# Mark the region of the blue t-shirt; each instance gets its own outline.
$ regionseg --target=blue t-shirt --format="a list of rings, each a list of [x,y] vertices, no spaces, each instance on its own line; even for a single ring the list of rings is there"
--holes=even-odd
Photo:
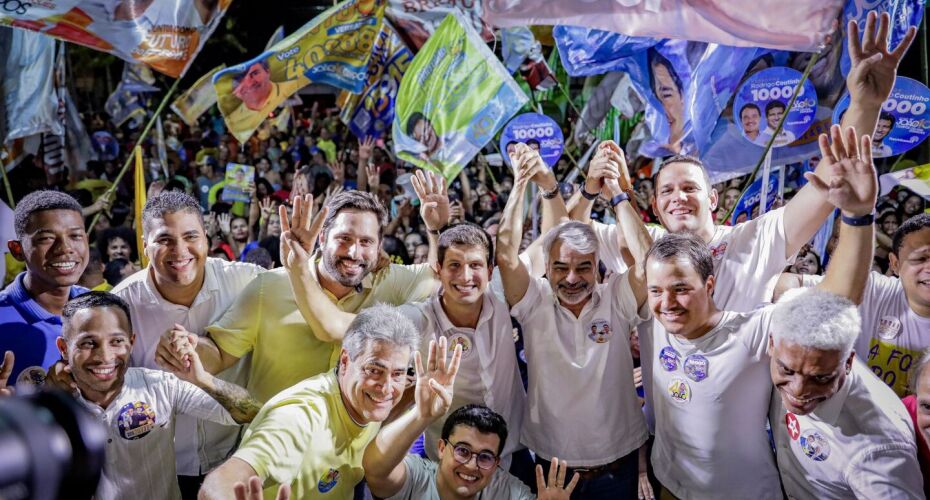
[[[14,351],[15,361],[9,384],[13,385],[18,382],[21,374],[24,382],[41,383],[48,368],[61,358],[55,340],[61,335],[62,323],[60,316],[51,314],[36,302],[25,289],[23,282],[26,272],[18,274],[13,282],[0,292],[0,356],[7,350]],[[85,287],[71,286],[70,298],[74,298],[88,291]]]

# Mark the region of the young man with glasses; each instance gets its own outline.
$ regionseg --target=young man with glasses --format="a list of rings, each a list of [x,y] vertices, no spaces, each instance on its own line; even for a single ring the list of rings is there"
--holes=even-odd
[[[363,462],[367,484],[374,496],[391,500],[419,499],[440,500],[479,499],[506,499],[519,500],[536,498],[520,480],[503,470],[499,470],[500,456],[508,434],[507,425],[502,417],[485,406],[472,404],[461,407],[450,414],[443,425],[442,438],[437,442],[439,463],[406,453],[414,441],[431,423],[445,414],[453,400],[450,391],[443,394],[424,384],[417,384],[417,410],[405,414],[384,428],[366,450]],[[536,467],[538,498],[549,500],[567,500],[578,481],[577,475],[565,486],[567,465],[555,458],[549,474],[548,481],[544,480],[541,466]]]

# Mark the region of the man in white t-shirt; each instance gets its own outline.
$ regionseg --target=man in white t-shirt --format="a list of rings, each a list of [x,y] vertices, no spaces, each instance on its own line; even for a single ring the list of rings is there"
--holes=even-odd
[[[894,234],[889,259],[891,268],[899,277],[890,277],[873,271],[869,276],[859,311],[862,321],[860,334],[855,345],[856,353],[880,379],[892,388],[899,397],[904,397],[910,388],[908,377],[911,366],[930,345],[930,214],[920,214],[905,221]],[[799,286],[811,286],[821,280],[819,276],[786,274],[780,278],[775,298],[787,289]]]
[[[589,225],[577,222],[566,222],[549,231],[543,239],[547,278],[532,278],[518,255],[522,237],[524,194],[531,179],[539,185],[545,203],[554,205],[555,213],[566,211],[554,177],[537,152],[520,143],[511,157],[517,176],[498,234],[497,261],[511,313],[522,325],[528,369],[529,391],[521,441],[537,454],[537,463],[548,469],[555,455],[575,466],[582,477],[574,493],[577,498],[611,498],[635,496],[638,474],[638,450],[648,438],[645,422],[633,384],[633,366],[627,333],[639,322],[638,311],[645,300],[641,269],[611,276],[603,283],[597,283],[597,240]],[[629,200],[615,179],[610,179],[611,204],[631,244],[640,263],[649,245],[648,236]],[[601,153],[614,158],[615,152]]]

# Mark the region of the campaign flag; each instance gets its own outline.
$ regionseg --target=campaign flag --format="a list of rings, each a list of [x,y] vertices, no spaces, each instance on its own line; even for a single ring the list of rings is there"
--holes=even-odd
[[[449,13],[460,13],[464,23],[468,23],[481,37],[486,43],[494,40],[493,29],[484,21],[482,2],[478,0],[469,0],[461,2],[451,1],[452,2],[433,1],[429,2],[405,0],[389,0],[385,15],[391,22],[405,43],[416,51],[422,47],[428,38],[438,27]]]
[[[527,101],[527,97],[467,20],[460,13],[451,13],[440,25],[412,61],[402,81],[398,95],[393,131],[395,153],[401,159],[441,174],[447,179],[453,179],[466,164]]]
[[[34,135],[15,139],[7,143],[0,146],[0,166],[6,170],[9,171],[18,165],[26,156],[38,154],[41,144],[41,134]]]
[[[385,21],[374,47],[368,71],[368,78],[365,90],[360,94],[353,94],[343,90],[341,118],[348,126],[355,136],[361,139],[367,137],[381,138],[391,126],[394,120],[396,96],[404,74],[413,58],[412,54],[389,23]]]
[[[504,162],[510,166],[510,156],[512,149],[516,143],[524,143],[537,150],[543,160],[551,169],[561,157],[564,146],[564,140],[561,128],[551,117],[536,113],[525,113],[515,117],[505,127],[499,140]]]
[[[5,1],[0,12],[0,25],[30,30],[105,52],[123,59],[128,62],[144,64],[174,78],[180,78],[224,15],[232,0],[165,0],[151,1],[73,0],[44,0],[39,2]]]
[[[926,164],[903,170],[892,172],[882,175],[879,179],[881,188],[880,192],[880,196],[887,196],[894,187],[901,186],[910,190],[928,200],[930,200],[930,164]]]
[[[177,98],[173,102],[170,107],[188,126],[194,126],[200,116],[216,103],[217,99],[216,92],[212,84],[213,76],[227,66],[222,64],[204,75],[200,78],[188,89]]]
[[[833,32],[833,24],[844,5],[845,0],[824,0],[816,3],[805,0],[758,0],[748,9],[745,0],[721,0],[698,2],[683,0],[596,1],[586,0],[484,0],[485,19],[496,27],[535,25],[563,25],[582,26],[620,33],[632,37],[671,38],[745,47],[763,47],[784,50],[816,52],[827,36]]]
[[[258,56],[244,63],[218,72],[213,78],[220,110],[231,133],[241,142],[247,140],[267,117],[290,96],[311,82],[325,84],[357,93],[364,91],[368,75],[368,66],[373,46],[381,29],[386,0],[349,0],[332,7],[312,20],[297,31]]]
[[[287,106],[280,109],[277,114],[274,118],[271,123],[278,131],[288,131],[292,116],[292,112],[291,107]]]
[[[153,84],[155,80],[151,72],[143,67],[125,63],[121,80],[114,92],[109,96],[104,106],[105,111],[110,115],[114,124],[118,127],[130,120],[129,128],[134,129],[140,127],[148,112],[143,94],[159,90]]]
[[[763,178],[761,174],[750,186],[739,200],[733,210],[731,217],[731,226],[753,218],[753,211],[760,205],[762,193],[762,182]],[[769,174],[768,185],[766,191],[766,211],[772,206],[778,194],[779,174],[777,170]]]
[[[924,10],[924,0],[848,0],[843,12],[843,25],[852,20],[856,20],[862,28],[869,12],[875,12],[879,15],[884,12],[889,12],[891,23],[887,36],[888,46],[895,49],[903,39],[910,26],[920,27]],[[843,75],[847,75],[850,68],[850,60],[846,44],[847,38],[842,36],[843,49],[841,63],[841,70]]]
[[[136,245],[139,249],[143,248],[144,239],[142,229],[142,213],[147,200],[145,177],[145,171],[142,154],[142,147],[137,145],[134,149],[134,158],[135,162],[134,173],[134,215],[136,230]],[[143,267],[147,267],[147,258],[145,254],[140,252],[141,263]]]
[[[623,71],[629,63],[626,59],[657,44],[660,40],[644,37],[632,37],[613,32],[575,26],[560,26],[553,27],[553,37],[565,68],[571,76],[587,76],[601,74],[612,71]]]
[[[279,26],[272,34],[265,46],[264,51],[271,50],[274,45],[278,43],[284,39],[284,26]]]
[[[3,133],[0,137],[0,142],[9,142],[15,139],[43,133],[61,135],[63,131],[58,113],[59,103],[55,88],[53,75],[55,67],[55,41],[39,34],[15,30],[1,30],[0,35],[3,49],[8,47],[4,61],[0,62],[0,92],[3,102],[4,116],[0,116],[0,127]]]
[[[556,78],[543,57],[541,44],[535,38],[532,31],[527,27],[514,27],[501,30],[502,46],[502,53],[505,66],[511,74],[518,69],[530,88],[534,90],[544,90],[554,87],[557,83]]]

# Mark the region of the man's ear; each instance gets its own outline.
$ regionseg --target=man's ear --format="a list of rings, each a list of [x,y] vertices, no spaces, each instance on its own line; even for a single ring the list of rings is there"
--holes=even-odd
[[[711,188],[709,195],[711,210],[714,211],[717,209],[719,200],[719,195],[716,189]]]
[[[21,242],[18,240],[8,240],[7,245],[9,250],[12,255],[16,260],[21,262],[25,262],[25,255],[22,246]]]
[[[441,270],[441,266],[438,262],[434,262],[429,264],[430,268],[431,268],[435,275],[439,275]]]
[[[897,256],[893,253],[890,252],[888,255],[889,261],[889,267],[892,272],[897,276],[899,275],[898,270],[898,266],[899,262]]]
[[[59,336],[56,340],[56,345],[61,355],[63,360],[68,360],[68,354],[67,343],[63,336]]]

